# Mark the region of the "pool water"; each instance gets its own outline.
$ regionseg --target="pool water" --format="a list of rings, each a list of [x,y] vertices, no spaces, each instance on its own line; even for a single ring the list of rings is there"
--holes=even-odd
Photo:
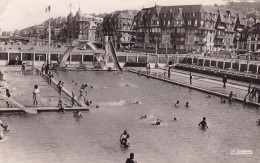
[[[260,114],[258,109],[249,107],[237,102],[221,104],[219,97],[206,98],[206,94],[197,91],[129,73],[110,72],[59,71],[54,75],[57,80],[61,80],[65,82],[65,87],[71,90],[76,87],[75,82],[80,87],[81,84],[87,84],[93,86],[93,89],[89,89],[87,98],[93,102],[91,112],[83,112],[84,117],[80,119],[74,118],[72,112],[67,112],[63,114],[53,112],[49,113],[40,113],[36,115],[5,114],[0,116],[1,120],[9,125],[10,131],[5,134],[5,139],[0,142],[0,162],[50,162],[76,162],[101,163],[106,162],[117,163],[124,162],[131,152],[135,152],[135,160],[142,163],[205,162],[238,162],[243,163],[260,161],[260,150],[259,146],[260,140],[260,128],[255,121],[260,118]],[[120,146],[119,137],[125,129],[129,132],[131,148],[126,149]],[[253,150],[253,155],[230,155],[232,149]],[[209,128],[203,131],[197,126],[204,116],[207,117],[207,121]],[[162,120],[162,125],[152,125],[158,118]],[[181,101],[179,108],[173,107],[177,100]],[[184,104],[188,101],[192,107],[186,108]],[[142,115],[147,115],[148,119],[138,119]],[[140,104],[132,104],[138,100]],[[99,105],[99,109],[94,108]],[[176,117],[177,121],[172,120]]]

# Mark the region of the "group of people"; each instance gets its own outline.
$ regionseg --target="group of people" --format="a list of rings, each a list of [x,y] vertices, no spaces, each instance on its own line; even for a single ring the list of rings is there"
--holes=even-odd
[[[175,107],[179,107],[180,103],[178,99],[176,103],[175,102]],[[185,106],[186,108],[190,107],[190,106],[189,102],[186,102]]]
[[[46,75],[48,75],[50,67],[50,64],[45,64],[47,65],[43,64],[41,68],[41,74],[42,76],[45,72]]]
[[[120,141],[123,146],[124,144],[124,147],[129,147],[130,145],[129,141],[130,135],[125,129],[124,131],[120,136]],[[207,122],[206,121],[206,117],[203,117],[203,120],[197,125],[199,126],[203,129],[208,128]],[[131,153],[129,159],[128,157],[125,163],[137,163],[134,159],[134,153]],[[162,120],[158,119],[157,120],[155,124],[156,125],[160,125],[162,122]],[[141,116],[141,118],[139,119],[147,118],[146,114],[145,116]],[[260,125],[260,118],[259,121],[256,122]],[[174,118],[175,121],[178,121],[176,120],[178,119]]]
[[[248,95],[249,97],[249,101],[254,101],[260,103],[260,89],[256,87],[254,87],[252,86],[252,82],[250,82],[248,88],[248,92],[244,98],[245,103]]]

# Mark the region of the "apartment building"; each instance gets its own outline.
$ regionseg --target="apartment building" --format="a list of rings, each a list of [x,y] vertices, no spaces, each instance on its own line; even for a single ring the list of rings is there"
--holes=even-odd
[[[169,49],[167,50],[174,53],[179,52],[200,52],[209,53],[223,51],[234,51],[236,47],[235,44],[234,45],[236,33],[240,33],[235,29],[244,29],[246,26],[246,22],[245,15],[237,11],[201,5],[170,6],[169,6],[157,6],[142,9],[134,18],[133,29],[136,40],[135,47],[146,49]]]
[[[116,12],[118,13],[109,14],[104,17],[103,24],[102,23],[103,29],[103,35],[108,37],[109,40],[112,41],[116,49],[131,48],[131,46],[133,46],[135,42],[135,38],[132,37],[132,30],[131,28],[133,23],[134,15],[130,12],[121,13],[123,12]]]

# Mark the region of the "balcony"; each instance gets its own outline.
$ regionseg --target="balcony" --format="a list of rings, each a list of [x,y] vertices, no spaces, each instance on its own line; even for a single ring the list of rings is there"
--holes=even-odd
[[[200,45],[206,45],[208,43],[205,41],[195,41],[195,44]]]
[[[187,35],[184,33],[171,33],[171,37],[185,37]]]
[[[202,37],[206,37],[208,35],[205,33],[196,33],[197,36]]]
[[[214,46],[221,47],[225,45],[222,43],[216,42],[218,43],[214,43]]]
[[[172,40],[171,43],[174,44],[180,44],[178,45],[182,44],[185,44],[185,41],[176,40]]]
[[[223,35],[216,35],[215,38],[219,39],[223,39],[227,36]]]
[[[170,26],[175,27],[182,27],[184,25],[180,24],[175,24],[175,23]]]

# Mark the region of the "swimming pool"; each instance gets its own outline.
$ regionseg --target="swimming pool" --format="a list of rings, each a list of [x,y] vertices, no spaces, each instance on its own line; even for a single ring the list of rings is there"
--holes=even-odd
[[[83,113],[84,118],[79,119],[73,118],[73,112],[68,112],[64,114],[56,113],[41,113],[34,115],[4,114],[0,116],[1,120],[9,125],[10,132],[6,134],[6,138],[4,142],[0,142],[0,159],[4,162],[102,162],[124,162],[131,152],[135,152],[135,160],[144,163],[148,163],[197,162],[254,162],[260,159],[260,151],[259,147],[260,139],[260,128],[255,121],[260,117],[259,110],[235,102],[231,103],[221,104],[218,97],[213,96],[209,99],[206,94],[196,91],[178,86],[129,73],[111,72],[58,71],[54,76],[57,80],[61,80],[65,82],[65,87],[71,89],[75,87],[76,81],[79,85],[87,83],[95,88],[88,93],[89,100],[93,100],[92,111]],[[119,137],[125,129],[130,133],[130,139],[131,147],[128,149],[121,148],[119,142]],[[253,155],[230,155],[232,149],[253,150]],[[201,130],[197,125],[206,115],[209,128],[205,130]],[[152,125],[158,118],[164,121],[160,126]],[[181,101],[179,108],[173,107],[177,100]],[[191,107],[187,108],[183,105],[189,100]],[[147,115],[148,119],[138,119],[142,115]],[[132,104],[138,100],[141,104]],[[95,105],[100,105],[99,109],[95,109]],[[172,121],[175,116],[178,121]]]

